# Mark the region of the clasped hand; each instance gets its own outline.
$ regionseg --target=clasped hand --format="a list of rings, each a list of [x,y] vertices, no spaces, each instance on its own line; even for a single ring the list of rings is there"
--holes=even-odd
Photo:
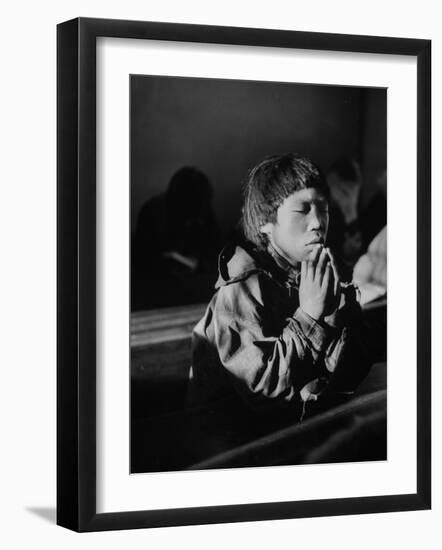
[[[323,321],[324,317],[332,314],[339,307],[341,296],[339,276],[333,256],[329,249],[318,244],[310,259],[301,263],[301,275],[299,291],[299,300],[301,309],[317,321]]]

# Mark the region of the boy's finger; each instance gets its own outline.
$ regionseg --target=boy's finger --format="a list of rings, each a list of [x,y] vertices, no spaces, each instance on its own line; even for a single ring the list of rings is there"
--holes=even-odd
[[[301,281],[305,281],[306,277],[306,273],[307,265],[306,267],[307,262],[306,261],[302,261],[301,264]]]
[[[325,273],[325,269],[328,262],[328,256],[326,251],[325,248],[322,248],[318,261],[316,268],[315,276],[320,279],[319,280],[320,284],[321,283]]]
[[[310,262],[309,262],[313,268],[313,272],[314,272],[320,255],[322,248],[320,245],[316,245],[311,255]]]
[[[339,279],[336,263],[333,255],[329,247],[328,249],[327,247],[326,251],[330,260],[333,271],[336,278]]]
[[[338,290],[339,289],[340,281],[336,264],[333,255],[330,250],[331,249],[327,248],[327,253],[330,260],[331,266],[333,270],[334,280],[334,289],[336,295]]]
[[[323,289],[327,290],[329,289],[331,272],[332,272],[331,268],[329,263],[328,262],[325,268],[325,271],[324,275],[322,279],[321,285]]]
[[[315,272],[315,268],[317,261],[318,252],[319,252],[317,248],[315,248],[312,253],[310,257],[306,262],[306,278],[310,280],[311,282],[314,278]]]
[[[306,261],[306,280],[313,281],[315,272],[315,268],[313,263],[310,261]]]

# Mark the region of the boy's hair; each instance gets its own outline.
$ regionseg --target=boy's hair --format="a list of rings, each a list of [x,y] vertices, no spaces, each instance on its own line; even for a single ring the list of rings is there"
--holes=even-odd
[[[268,237],[259,230],[268,222],[275,223],[278,209],[285,199],[298,190],[309,188],[317,188],[328,200],[329,196],[329,190],[324,177],[318,167],[309,159],[293,153],[289,153],[281,155],[267,157],[250,171],[243,192],[243,202],[241,224],[245,238],[260,249],[267,249]]]

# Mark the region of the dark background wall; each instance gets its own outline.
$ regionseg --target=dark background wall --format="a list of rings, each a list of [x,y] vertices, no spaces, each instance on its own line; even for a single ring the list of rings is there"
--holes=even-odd
[[[363,97],[363,121],[362,165],[364,178],[364,192],[362,198],[362,205],[366,204],[373,195],[376,190],[376,181],[382,173],[387,167],[387,90],[383,89],[365,89]]]
[[[193,165],[207,174],[214,188],[214,209],[220,228],[226,232],[232,228],[239,216],[241,199],[241,185],[249,169],[267,155],[292,151],[311,156],[324,171],[337,157],[350,156],[360,161],[367,176],[364,193],[370,195],[370,186],[378,171],[385,167],[386,151],[386,90],[336,86],[327,86],[281,83],[150,76],[131,76],[131,222],[134,229],[139,210],[146,200],[164,190],[174,172],[184,165]]]

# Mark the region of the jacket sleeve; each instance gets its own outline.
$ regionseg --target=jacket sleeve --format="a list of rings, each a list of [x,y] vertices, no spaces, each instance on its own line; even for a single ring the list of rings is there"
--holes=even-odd
[[[278,333],[267,330],[269,321],[268,304],[264,307],[259,290],[259,284],[256,278],[249,279],[229,285],[220,289],[213,313],[214,339],[221,364],[239,394],[254,410],[264,410],[287,406],[294,402],[300,402],[299,392],[306,383],[323,375],[324,369],[322,358],[336,333],[333,328],[321,326],[298,308]]]
[[[352,393],[367,375],[372,363],[368,338],[368,332],[365,327],[361,308],[356,298],[356,289],[351,285],[345,290],[345,301],[343,307],[338,310],[332,322],[339,336],[330,342],[324,356],[324,363],[330,375],[329,380],[329,387],[337,392]]]

